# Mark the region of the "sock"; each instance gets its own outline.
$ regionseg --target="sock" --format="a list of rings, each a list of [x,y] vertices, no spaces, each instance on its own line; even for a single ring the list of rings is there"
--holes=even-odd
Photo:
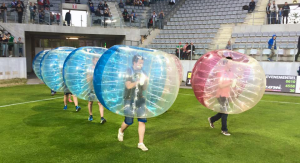
[[[143,145],[145,143],[138,143],[138,145]]]
[[[104,120],[104,117],[101,117],[101,120]]]

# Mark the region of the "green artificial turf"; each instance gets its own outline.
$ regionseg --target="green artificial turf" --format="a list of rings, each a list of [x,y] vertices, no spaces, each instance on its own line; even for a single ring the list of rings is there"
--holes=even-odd
[[[264,95],[263,99],[252,109],[239,115],[228,115],[228,126],[231,136],[227,137],[220,133],[221,124],[218,120],[215,124],[216,129],[211,129],[207,121],[208,117],[216,113],[205,108],[198,102],[191,89],[181,89],[176,101],[166,113],[157,117],[148,119],[144,143],[150,150],[146,152],[137,149],[138,138],[137,129],[137,121],[125,131],[124,142],[118,142],[117,137],[118,129],[124,118],[105,109],[105,117],[108,121],[104,125],[100,124],[99,111],[95,102],[94,107],[94,121],[88,122],[87,101],[79,100],[79,105],[83,108],[79,113],[75,112],[74,104],[68,104],[68,110],[63,111],[63,94],[59,93],[52,97],[48,88],[44,85],[26,85],[0,88],[0,162],[99,162],[201,162],[226,162],[235,163],[252,162],[257,163],[300,162],[300,132],[299,128],[300,120],[300,97],[272,95]],[[41,101],[2,107],[1,106],[18,103],[47,99],[58,98],[47,101]]]

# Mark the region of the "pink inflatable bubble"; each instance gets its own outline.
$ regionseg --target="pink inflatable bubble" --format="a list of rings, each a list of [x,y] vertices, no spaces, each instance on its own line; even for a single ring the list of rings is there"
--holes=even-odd
[[[264,94],[266,83],[265,75],[263,69],[255,59],[244,54],[228,50],[216,50],[207,53],[200,58],[196,63],[193,69],[191,81],[195,95],[202,105],[214,111],[229,114],[238,114],[253,108],[260,100]]]

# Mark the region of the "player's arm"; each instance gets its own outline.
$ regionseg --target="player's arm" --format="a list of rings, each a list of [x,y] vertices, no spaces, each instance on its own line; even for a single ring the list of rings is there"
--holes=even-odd
[[[135,87],[136,87],[136,86],[138,82],[139,81],[134,82],[128,81],[126,81],[125,85],[127,89],[131,89]]]

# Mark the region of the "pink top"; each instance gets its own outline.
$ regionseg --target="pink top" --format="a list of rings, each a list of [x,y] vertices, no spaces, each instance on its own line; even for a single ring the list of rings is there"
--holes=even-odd
[[[220,84],[224,85],[223,84],[227,85],[228,83],[228,86],[221,88],[219,87],[217,91],[217,95],[215,96],[220,97],[220,96],[223,97],[230,97],[230,93],[232,80],[234,76],[232,72],[230,71],[222,71],[217,74],[217,76],[219,79],[219,84]]]

